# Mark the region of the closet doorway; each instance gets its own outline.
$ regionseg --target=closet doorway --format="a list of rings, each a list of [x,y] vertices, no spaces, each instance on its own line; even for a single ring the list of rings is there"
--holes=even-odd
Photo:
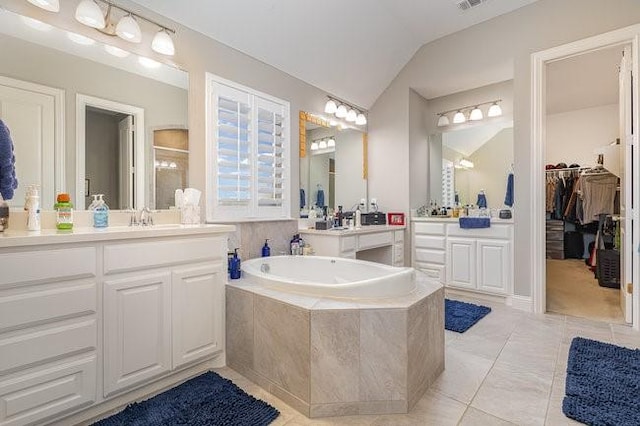
[[[532,55],[532,140],[534,144],[532,179],[533,205],[532,236],[535,249],[533,255],[533,299],[535,311],[541,313],[550,311],[602,321],[632,324],[637,330],[640,325],[640,303],[637,288],[640,258],[638,248],[640,240],[637,211],[632,205],[640,199],[638,166],[640,162],[634,130],[639,128],[638,88],[633,81],[632,73],[638,74],[638,61],[640,26],[636,25],[547,50]]]

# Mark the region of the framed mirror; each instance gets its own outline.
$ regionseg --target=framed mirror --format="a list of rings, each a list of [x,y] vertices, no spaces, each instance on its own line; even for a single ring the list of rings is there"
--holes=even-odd
[[[22,208],[26,186],[37,183],[41,189],[41,202],[43,210],[52,209],[56,192],[70,192],[76,209],[84,209],[91,201],[90,194],[105,193],[105,200],[112,209],[166,208],[173,204],[167,194],[188,185],[188,73],[175,67],[163,64],[23,16],[0,9],[0,43],[4,57],[0,64],[0,117],[10,129],[14,145],[19,186],[10,204],[14,208]],[[167,129],[179,130],[181,141],[177,146],[166,137],[157,137],[158,131]],[[164,194],[160,201],[157,194]]]
[[[359,202],[364,198],[366,206],[367,192],[367,133],[355,128],[341,128],[337,126],[331,126],[327,120],[307,112],[301,111],[299,115],[300,199],[299,207],[301,217],[307,217],[309,209],[315,208],[319,211],[324,207],[335,208],[340,205],[346,211],[355,209]]]

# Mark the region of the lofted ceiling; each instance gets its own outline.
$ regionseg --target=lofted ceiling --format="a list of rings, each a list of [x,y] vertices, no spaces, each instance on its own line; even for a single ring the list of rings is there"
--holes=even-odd
[[[170,0],[134,0],[139,4],[313,85],[333,95],[368,109],[421,46],[436,39],[522,7],[537,0],[484,0],[479,6],[463,11],[458,8],[455,0],[352,0],[348,1],[326,0],[321,2],[306,0],[235,0],[221,1],[199,0],[180,1]]]

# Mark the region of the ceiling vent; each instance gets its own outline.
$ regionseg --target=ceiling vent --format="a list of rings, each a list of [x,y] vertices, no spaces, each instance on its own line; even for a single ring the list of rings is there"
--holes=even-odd
[[[487,0],[456,0],[456,4],[459,9],[463,11],[466,11],[474,7],[476,7],[482,4],[482,3]]]

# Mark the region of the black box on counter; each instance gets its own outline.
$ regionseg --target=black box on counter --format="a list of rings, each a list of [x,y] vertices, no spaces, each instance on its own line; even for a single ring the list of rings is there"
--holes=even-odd
[[[328,221],[317,221],[315,224],[315,229],[320,230],[327,230],[331,228],[332,227],[332,223]]]
[[[361,221],[362,225],[386,225],[386,214],[382,212],[372,212],[370,213],[363,213],[361,216]]]

